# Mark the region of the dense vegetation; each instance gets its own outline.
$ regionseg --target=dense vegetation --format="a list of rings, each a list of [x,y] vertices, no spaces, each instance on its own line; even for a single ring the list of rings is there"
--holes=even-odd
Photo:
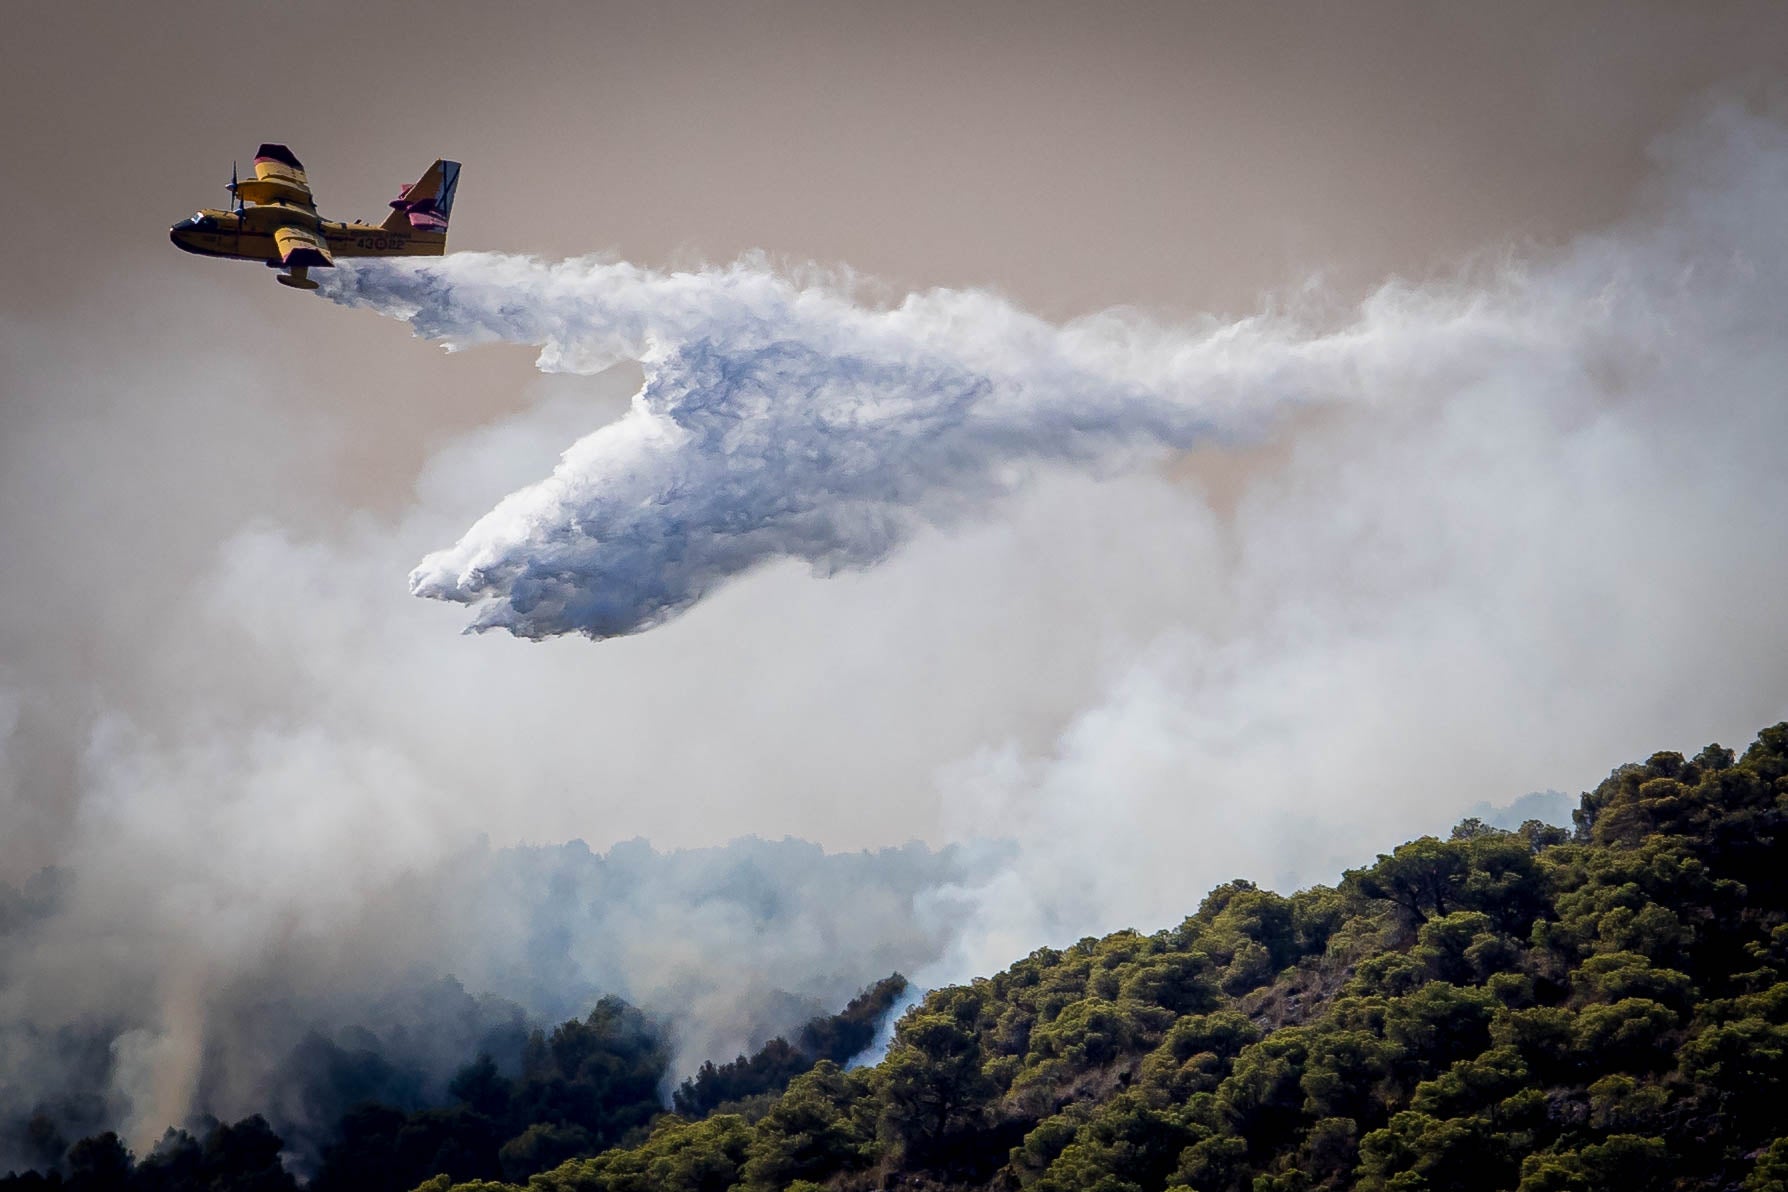
[[[662,1111],[661,1090],[669,1076],[670,1048],[664,1026],[618,998],[603,998],[587,1017],[528,1035],[522,1046],[518,1074],[506,1077],[493,1057],[481,1054],[452,1080],[446,1105],[410,1108],[368,1098],[340,1117],[308,1186],[316,1192],[405,1192],[439,1172],[458,1179],[523,1179],[572,1157],[595,1154],[639,1133]],[[172,1130],[139,1162],[109,1130],[67,1146],[46,1114],[25,1123],[31,1151],[42,1155],[49,1172],[0,1177],[5,1192],[56,1186],[81,1192],[170,1192],[194,1187],[216,1192],[294,1192],[298,1183],[281,1162],[283,1142],[261,1116],[207,1129],[202,1140],[183,1130]],[[821,1063],[841,1065],[871,1044],[879,1024],[904,996],[908,982],[897,974],[871,985],[839,1014],[812,1018],[792,1042],[775,1037],[755,1054],[723,1065],[706,1064],[675,1091],[674,1103],[691,1114],[770,1103],[794,1078]],[[376,1056],[356,1055],[314,1039],[330,1081],[389,1091],[407,1082],[383,1070]]]
[[[825,1063],[798,1079],[761,1115],[663,1116],[640,1144],[569,1162],[531,1181],[533,1192],[716,1192],[728,1188],[1004,1187],[1050,1192],[1149,1192],[1169,1188],[1287,1192],[1317,1188],[1494,1190],[1783,1188],[1788,1172],[1783,1082],[1788,1078],[1788,923],[1782,831],[1788,810],[1788,723],[1766,731],[1740,761],[1719,746],[1622,767],[1582,800],[1574,834],[1533,821],[1510,833],[1467,820],[1449,840],[1417,839],[1330,887],[1282,897],[1238,880],[1217,888],[1179,928],[1149,936],[1126,932],[1032,955],[992,978],[937,991],[902,1019],[888,1057],[878,1067],[847,1072]]]
[[[1148,936],[1129,931],[1034,953],[996,976],[933,992],[902,1018],[884,1062],[849,1071],[824,1058],[768,1097],[751,1082],[789,1077],[774,1056],[713,1069],[680,1089],[674,1113],[605,1116],[587,1107],[525,1101],[543,1138],[584,1129],[565,1162],[544,1170],[545,1146],[534,1157],[530,1192],[721,1192],[725,1189],[1001,1188],[1056,1192],[1299,1192],[1332,1189],[1456,1192],[1703,1189],[1788,1190],[1788,848],[1788,723],[1765,731],[1741,759],[1718,746],[1621,767],[1581,801],[1573,832],[1532,821],[1509,833],[1467,819],[1448,840],[1416,839],[1328,886],[1283,897],[1238,880],[1216,888],[1179,927]],[[428,1192],[498,1192],[443,1149]],[[455,1085],[463,1114],[505,1121],[472,1087],[498,1078],[488,1069]],[[346,1187],[372,1187],[365,1155],[332,1157]]]

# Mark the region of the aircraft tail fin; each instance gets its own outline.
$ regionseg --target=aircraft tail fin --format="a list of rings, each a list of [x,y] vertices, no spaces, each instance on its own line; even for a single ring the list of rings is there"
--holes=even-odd
[[[380,226],[387,231],[409,231],[446,233],[459,177],[460,162],[437,159],[416,183],[402,188],[397,199],[391,201],[392,212]]]

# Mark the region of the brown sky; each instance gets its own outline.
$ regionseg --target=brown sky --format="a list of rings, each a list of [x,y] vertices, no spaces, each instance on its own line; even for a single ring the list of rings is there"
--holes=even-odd
[[[990,285],[1055,318],[1118,303],[1178,312],[1252,310],[1260,295],[1320,273],[1344,293],[1510,242],[1556,239],[1619,211],[1643,166],[1643,144],[1699,90],[1726,81],[1782,77],[1788,65],[1788,9],[1772,4],[568,4],[69,4],[23,0],[8,7],[0,47],[0,211],[10,236],[0,284],[0,313],[39,333],[80,333],[97,353],[175,350],[201,333],[312,380],[294,400],[327,404],[348,438],[340,494],[384,504],[401,495],[415,464],[448,433],[512,407],[528,374],[526,354],[503,350],[449,362],[394,327],[277,289],[263,270],[184,257],[166,244],[165,227],[200,204],[221,205],[232,157],[246,162],[261,139],[286,140],[306,162],[326,215],[369,215],[437,153],[465,162],[453,247],[565,255],[604,250],[650,265],[728,259],[745,250],[850,266],[899,286]]]

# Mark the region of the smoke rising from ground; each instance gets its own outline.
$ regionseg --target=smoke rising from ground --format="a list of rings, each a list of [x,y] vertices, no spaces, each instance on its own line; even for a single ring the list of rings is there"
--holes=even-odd
[[[1634,219],[1551,258],[1500,260],[1477,284],[1383,290],[1348,332],[1375,403],[1297,429],[1286,467],[1251,484],[1200,560],[1223,578],[1208,604],[1163,632],[1045,754],[990,747],[944,780],[956,833],[1015,825],[1016,863],[988,883],[964,940],[965,956],[1012,950],[1039,933],[1069,934],[1117,919],[1158,925],[1150,906],[1190,904],[1223,871],[1287,888],[1361,860],[1359,841],[1395,842],[1465,811],[1457,796],[1502,773],[1505,796],[1547,786],[1588,739],[1604,740],[1610,759],[1719,739],[1738,745],[1788,710],[1788,630],[1774,597],[1788,577],[1779,542],[1788,486],[1780,449],[1788,439],[1788,226],[1778,212],[1788,188],[1788,127],[1725,104],[1655,147],[1659,173]]]
[[[562,1013],[549,999],[599,985],[687,1007],[685,1056],[719,1058],[898,967],[924,986],[959,979],[1085,932],[1175,922],[1214,883],[1239,874],[1283,888],[1325,879],[1399,840],[1532,790],[1589,787],[1612,765],[1666,746],[1735,745],[1788,710],[1784,470],[1788,137],[1780,120],[1723,106],[1660,145],[1657,181],[1629,221],[1558,251],[1501,255],[1440,286],[1390,285],[1357,313],[1168,329],[1117,313],[1054,329],[981,294],[854,306],[841,283],[790,280],[755,264],[686,275],[483,257],[346,276],[356,296],[459,343],[511,337],[545,345],[550,369],[528,411],[442,447],[397,516],[331,507],[328,430],[304,421],[254,358],[91,357],[83,341],[2,328],[9,381],[0,507],[13,564],[1,571],[0,859],[14,888],[46,861],[61,868],[7,904],[0,964],[0,1048],[7,1106],[110,1082],[93,1118],[150,1136],[195,1108],[231,1115],[260,1107],[297,1040],[266,1029],[265,1006],[331,1029],[380,1020],[382,1000],[419,973]],[[630,866],[618,841],[705,847],[748,834],[804,836],[833,850],[998,838],[1009,848],[833,863],[796,844]],[[463,611],[407,596],[402,575],[475,522],[475,531],[422,569],[491,625],[532,633],[658,627],[603,644],[456,637]],[[504,846],[582,837],[604,861],[545,857],[528,877],[496,858]],[[637,357],[650,379],[626,373],[574,374]],[[722,878],[748,853],[763,883]]]
[[[626,633],[662,622],[729,578],[789,557],[826,574],[881,562],[926,526],[951,528],[1033,483],[1135,510],[1124,533],[1158,534],[1143,512],[1177,486],[1150,464],[1218,437],[1258,445],[1278,417],[1284,461],[1251,477],[1227,520],[1182,503],[1178,565],[1209,580],[1045,756],[991,742],[942,779],[950,835],[1018,834],[1020,869],[986,885],[990,905],[970,932],[1017,913],[995,954],[1077,922],[1091,929],[1117,907],[1149,919],[1165,872],[1195,874],[1175,896],[1193,900],[1218,866],[1243,859],[1280,885],[1306,879],[1311,853],[1345,864],[1363,818],[1392,840],[1447,760],[1504,752],[1620,709],[1624,724],[1666,723],[1695,684],[1695,731],[1770,717],[1781,707],[1785,635],[1763,597],[1783,576],[1766,542],[1787,491],[1775,446],[1784,441],[1783,224],[1772,214],[1788,186],[1788,146],[1781,121],[1724,103],[1655,148],[1659,174],[1634,218],[1552,255],[1491,258],[1445,286],[1387,285],[1351,318],[1321,329],[1287,316],[1174,330],[1116,313],[1053,328],[986,294],[935,292],[881,307],[857,304],[840,284],[786,279],[759,263],[673,275],[591,260],[555,264],[479,255],[343,270],[327,293],[341,303],[372,306],[456,347],[497,340],[539,345],[542,370],[588,372],[637,358],[646,378],[627,415],[574,443],[549,478],[514,493],[411,575],[415,592],[479,606],[474,626],[530,635]],[[1201,808],[1198,835],[1133,837],[1136,823],[1177,817],[1188,786],[1252,796]],[[1341,775],[1374,774],[1386,791],[1374,804],[1299,807]],[[1061,471],[1069,466],[1106,480],[1097,498]],[[977,603],[973,588],[939,588],[940,601]],[[1160,852],[1143,865],[1109,863],[1139,847]],[[1269,741],[1281,752],[1266,777],[1258,751]]]
[[[676,1041],[676,1078],[710,1058],[727,1059],[842,1006],[880,973],[935,964],[949,945],[947,890],[998,861],[998,850],[903,848],[832,854],[805,842],[744,839],[717,848],[660,852],[637,840],[594,854],[585,846],[460,849],[375,890],[333,891],[307,910],[314,920],[235,934],[271,905],[265,892],[245,894],[237,915],[220,905],[191,907],[186,955],[96,957],[112,975],[159,983],[153,1005],[110,996],[57,1023],[57,1007],[40,1006],[0,1025],[7,1079],[0,1083],[0,1169],[36,1159],[19,1154],[18,1125],[43,1109],[68,1133],[121,1127],[139,1148],[199,1110],[232,1119],[261,1112],[312,1161],[344,1111],[367,1096],[414,1108],[440,1097],[450,1076],[483,1050],[512,1065],[526,1029],[581,1017],[605,994],[618,994],[660,1016]],[[71,978],[83,961],[55,951],[92,943],[99,924],[79,922],[79,907],[52,907],[53,891],[31,888],[0,902],[0,941]],[[142,946],[166,947],[183,934],[161,926]],[[10,972],[9,992],[17,998],[42,984]],[[277,890],[272,902],[298,914],[306,899]],[[358,913],[321,921],[350,896]]]

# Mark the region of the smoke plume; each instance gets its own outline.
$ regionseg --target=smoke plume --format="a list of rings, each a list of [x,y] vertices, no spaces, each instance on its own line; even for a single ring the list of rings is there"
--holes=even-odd
[[[494,341],[538,344],[543,371],[591,372],[636,359],[646,375],[627,415],[572,444],[551,476],[513,494],[411,574],[414,592],[478,606],[473,628],[604,637],[657,625],[733,577],[792,558],[825,575],[879,563],[928,528],[966,539],[996,502],[1012,517],[1080,501],[1109,508],[1128,535],[1170,534],[1180,555],[1159,572],[1129,571],[1122,583],[1175,583],[1187,600],[1044,754],[1019,741],[987,741],[940,778],[947,835],[1018,835],[1015,869],[982,879],[971,955],[1008,956],[1040,938],[1117,921],[1159,922],[1166,892],[1183,907],[1228,866],[1289,886],[1357,860],[1361,827],[1403,836],[1452,758],[1478,761],[1469,789],[1499,800],[1546,785],[1582,743],[1554,744],[1564,722],[1645,748],[1637,727],[1740,735],[1779,712],[1787,638],[1759,594],[1783,578],[1767,542],[1788,493],[1774,446],[1788,438],[1781,283],[1788,261],[1777,205],[1788,188],[1788,134],[1779,118],[1719,101],[1653,148],[1658,172],[1631,218],[1560,250],[1488,255],[1441,284],[1390,283],[1345,318],[1316,308],[1174,329],[1119,311],[1053,327],[988,294],[937,291],[882,305],[854,300],[848,280],[778,274],[761,262],[672,274],[590,259],[553,264],[489,254],[342,270],[326,293],[343,304],[370,306],[456,348]],[[1198,449],[1215,444],[1246,460],[1238,492]],[[1160,819],[1197,825],[1191,837],[1135,830]],[[1683,688],[1697,691],[1695,714],[1679,716]],[[972,605],[974,589],[936,593]]]

